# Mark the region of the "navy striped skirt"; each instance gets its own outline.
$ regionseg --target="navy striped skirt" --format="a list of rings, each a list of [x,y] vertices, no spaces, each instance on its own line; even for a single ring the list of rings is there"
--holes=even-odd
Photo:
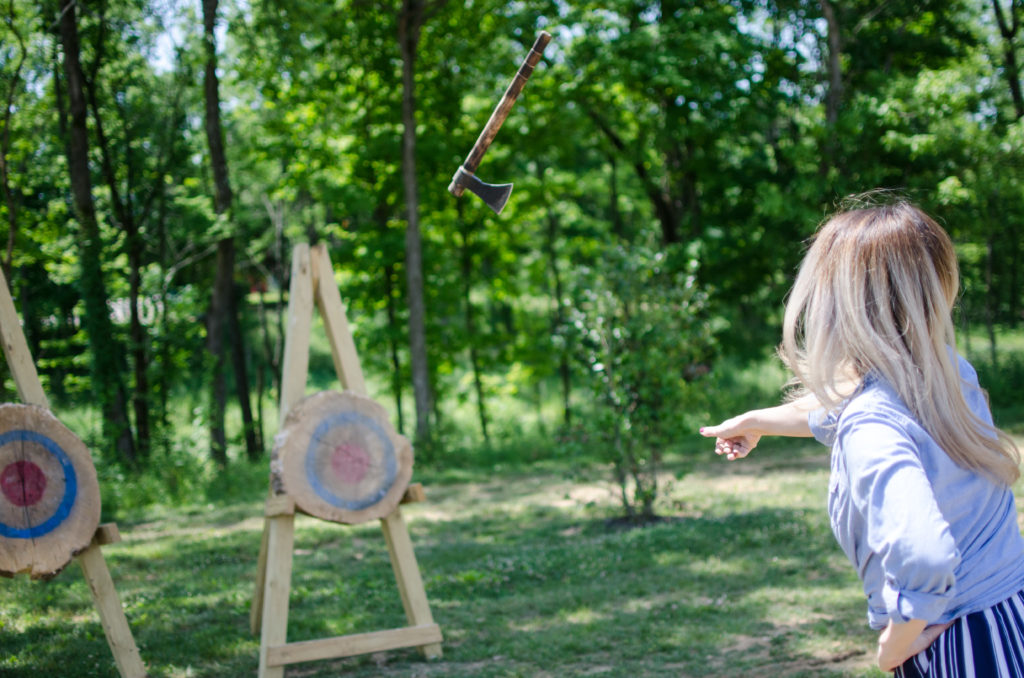
[[[896,678],[1024,678],[1024,590],[1002,602],[987,609],[960,617],[936,639],[930,647],[909,659],[895,671]]]

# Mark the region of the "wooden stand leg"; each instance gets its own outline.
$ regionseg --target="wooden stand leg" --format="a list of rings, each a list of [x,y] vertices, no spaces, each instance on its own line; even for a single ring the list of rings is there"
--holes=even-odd
[[[259,678],[284,678],[284,665],[271,666],[268,662],[268,653],[272,649],[286,644],[291,573],[293,560],[294,532],[294,515],[276,515],[267,518],[267,549],[266,582],[264,590],[259,668],[258,673]]]
[[[94,599],[107,640],[112,652],[119,672],[122,678],[145,678],[146,671],[135,643],[113,582],[99,546],[94,543],[76,557],[81,567]]]
[[[260,635],[263,609],[264,592],[266,577],[269,534],[269,524],[265,519],[262,535],[257,567],[253,598],[251,603],[250,616],[250,628],[253,635]]]
[[[400,507],[396,507],[395,512],[380,520],[406,615],[411,626],[426,626],[434,623],[407,527],[402,517]],[[442,657],[441,643],[433,643],[419,647],[427,659],[436,659]]]

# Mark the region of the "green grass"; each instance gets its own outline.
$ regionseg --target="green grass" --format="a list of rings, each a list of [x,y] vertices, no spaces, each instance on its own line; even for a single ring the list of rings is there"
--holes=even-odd
[[[704,386],[706,397],[680,418],[680,447],[666,460],[657,509],[663,520],[642,528],[620,529],[613,520],[620,512],[610,473],[583,444],[559,441],[542,423],[558,421],[552,397],[494,399],[492,440],[487,446],[477,438],[472,398],[459,398],[447,414],[453,432],[428,463],[421,457],[413,477],[426,485],[428,502],[404,507],[433,614],[445,635],[443,659],[427,662],[414,649],[294,665],[285,674],[292,678],[394,676],[478,677],[560,676],[884,676],[873,667],[874,634],[867,627],[860,583],[831,535],[825,510],[827,451],[813,443],[767,439],[751,459],[731,464],[714,457],[707,442],[688,431],[746,408],[775,402],[784,376],[776,362],[748,367],[722,362]],[[100,464],[105,520],[117,520],[124,540],[103,550],[143,659],[154,678],[227,678],[256,675],[260,641],[248,629],[267,478],[266,463],[249,464],[234,456],[226,474],[205,463],[205,431],[194,404],[185,403],[181,433],[144,476],[132,476]],[[394,628],[406,623],[378,523],[344,527],[300,516],[297,525],[288,640],[292,641]],[[76,563],[51,581],[0,580],[0,678],[118,675],[87,587]],[[971,357],[992,397],[997,421],[1018,433],[1024,415],[1017,389],[1024,372],[1024,349],[1001,352],[998,366],[986,364],[986,346],[975,337]],[[312,347],[310,390],[335,387],[324,346]],[[87,412],[73,411],[63,417],[74,430],[99,428]]]
[[[727,464],[707,453],[699,470],[677,479],[670,459],[659,509],[665,520],[642,528],[616,529],[608,519],[617,515],[617,504],[605,469],[523,471],[472,480],[431,482],[425,473],[429,501],[404,508],[434,616],[445,636],[443,659],[428,663],[414,650],[294,665],[287,676],[819,676],[880,676],[871,666],[873,636],[865,624],[863,599],[855,575],[831,537],[824,508],[828,469],[823,448],[774,445],[741,464]],[[137,521],[121,520],[122,543],[103,548],[143,658],[153,677],[251,676],[256,672],[259,643],[248,631],[248,616],[262,524],[260,495],[247,500],[156,511]],[[290,641],[385,629],[406,623],[378,525],[345,526],[298,518],[289,627]],[[80,570],[74,564],[49,583],[22,578],[0,581],[0,676],[116,676],[116,671]]]

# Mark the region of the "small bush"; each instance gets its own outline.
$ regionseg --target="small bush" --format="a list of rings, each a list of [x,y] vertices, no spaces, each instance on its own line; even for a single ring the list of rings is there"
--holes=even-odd
[[[681,270],[668,263],[681,258],[636,243],[627,250],[621,245],[608,247],[598,268],[581,271],[575,288],[570,341],[584,365],[592,395],[590,412],[577,434],[587,436],[612,464],[624,509],[628,518],[651,519],[658,492],[658,468],[664,453],[678,439],[681,416],[703,398],[697,384],[708,371],[707,362],[714,344],[710,324],[704,316],[706,295],[696,283],[697,259],[687,256]]]

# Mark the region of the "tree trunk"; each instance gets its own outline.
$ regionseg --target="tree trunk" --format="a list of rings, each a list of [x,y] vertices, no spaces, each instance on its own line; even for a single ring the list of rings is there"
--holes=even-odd
[[[222,467],[227,463],[224,415],[227,395],[225,359],[227,329],[238,325],[238,317],[230,317],[239,312],[233,298],[234,258],[234,243],[232,237],[225,237],[218,243],[217,250],[215,278],[207,327],[207,349],[213,359],[214,367],[212,376],[210,433],[212,458]],[[203,0],[204,39],[206,55],[204,85],[205,107],[205,126],[214,181],[214,204],[216,215],[229,218],[232,199],[220,112],[215,33],[218,0]],[[236,372],[236,385],[247,390],[239,392],[248,456],[256,459],[261,451],[254,444],[252,414],[243,346],[244,337],[238,335],[232,344],[235,352],[234,361]]]
[[[621,213],[619,209],[619,197],[617,163],[614,153],[609,152],[607,155],[610,167],[609,190],[609,220],[611,224],[611,232],[618,240],[625,240],[625,227]],[[552,216],[550,207],[548,208],[549,222],[549,228]]]
[[[4,274],[9,283],[12,284],[12,265],[14,244],[17,231],[17,217],[19,202],[11,185],[10,178],[8,155],[10,147],[10,129],[15,108],[15,99],[20,80],[20,75],[27,53],[25,42],[17,27],[14,4],[10,2],[7,25],[10,31],[14,36],[18,46],[18,50],[12,77],[8,80],[3,115],[3,126],[0,132],[0,180],[7,209],[8,230],[6,250],[1,263]]]
[[[137,230],[131,234],[128,243],[129,278],[130,334],[131,353],[134,372],[134,392],[132,398],[139,452],[142,457],[149,456],[151,441],[148,371],[149,362],[148,355],[149,337],[141,321],[139,304],[141,292],[142,242]]]
[[[631,156],[624,140],[592,107],[586,107],[585,111],[616,150],[629,160],[649,199],[661,227],[662,241],[666,244],[679,242],[681,230],[681,215],[671,195],[652,177],[644,160]]]
[[[110,198],[116,218],[125,234],[125,244],[128,261],[129,305],[129,347],[134,375],[134,388],[131,400],[135,419],[137,449],[140,457],[148,456],[151,438],[149,405],[148,362],[147,349],[149,338],[141,322],[139,304],[141,293],[141,272],[144,245],[131,201],[132,184],[130,158],[125,159],[129,166],[129,180],[126,193],[123,197],[119,188],[108,139],[106,135],[97,94],[99,69],[101,65],[104,49],[105,30],[100,30],[94,50],[94,56],[89,76],[84,80],[84,88],[92,114],[101,161],[102,171],[110,194]],[[131,147],[131,138],[125,140],[125,147]],[[118,363],[123,362],[123,358],[118,357]],[[131,128],[125,124],[125,131]]]
[[[81,227],[80,241],[81,276],[80,282],[85,309],[84,321],[90,348],[93,388],[103,414],[103,432],[106,439],[114,443],[119,459],[133,463],[137,455],[126,409],[127,399],[118,363],[124,352],[115,337],[109,313],[108,299],[102,272],[103,248],[94,207],[88,156],[87,107],[83,86],[84,77],[81,67],[75,3],[65,4],[65,0],[59,0],[56,4],[60,37],[64,53],[64,71],[67,87],[69,114],[67,146],[66,150],[74,211]]]
[[[283,325],[284,307],[282,290],[288,288],[288,269],[284,264],[285,260],[283,236],[284,224],[284,207],[263,196],[263,203],[274,231],[274,237],[271,255],[272,263],[271,276],[277,280],[279,291],[275,305],[276,313],[275,337],[271,335],[265,300],[265,293],[262,289],[259,298],[259,314],[262,333],[264,357],[271,371],[271,385],[277,400],[281,397],[281,366],[283,354],[284,329]],[[260,401],[262,395],[256,400],[262,411]]]
[[[470,247],[470,229],[463,216],[463,208],[464,202],[457,202],[458,221],[460,226],[462,239],[461,248],[461,268],[463,288],[464,317],[468,348],[477,402],[478,418],[484,443],[489,445],[488,420],[485,397],[482,381],[479,357],[476,344],[476,333],[473,304],[471,299],[472,263],[472,257]]]
[[[1017,10],[1021,0],[1011,0],[1008,10],[1009,14],[1008,21],[998,0],[992,0],[993,7],[1000,33],[1003,39],[1004,61],[1005,72],[1014,106],[1016,119],[1024,118],[1024,95],[1021,87],[1019,66],[1017,62],[1015,41],[1020,28],[1020,17]]]
[[[421,0],[403,0],[398,20],[398,34],[402,63],[403,96],[402,101],[403,140],[402,147],[402,169],[407,215],[407,224],[405,238],[405,260],[409,315],[409,332],[411,367],[416,413],[416,439],[418,443],[430,443],[430,430],[431,396],[426,334],[422,248],[418,212],[418,189],[416,175],[416,140],[415,63],[420,33],[425,17],[425,3]]]
[[[989,340],[990,361],[993,368],[997,366],[997,352],[995,327],[996,307],[997,301],[993,278],[994,244],[993,239],[990,235],[986,243],[985,278],[986,287],[985,302],[985,314],[986,328]]]
[[[841,63],[841,27],[834,8],[830,0],[820,0],[820,6],[827,25],[827,36],[828,50],[827,65],[828,87],[826,98],[826,140],[821,159],[820,172],[822,176],[827,175],[830,169],[838,166],[838,141],[836,128],[843,94]]]
[[[227,326],[225,321],[230,310],[234,262],[234,242],[230,237],[219,241],[217,248],[214,286],[207,321],[207,349],[213,361],[212,374],[210,412],[210,431],[211,457],[221,468],[227,464],[227,445],[225,425],[225,415],[227,395],[226,372],[225,337]]]
[[[1009,282],[1007,291],[1008,307],[1008,320],[1010,327],[1015,329],[1019,323],[1020,304],[1019,283],[1020,277],[1019,268],[1020,240],[1013,224],[1009,223],[1006,228],[1008,232],[1003,241],[1009,249]]]
[[[243,433],[246,444],[247,457],[251,461],[257,461],[262,455],[263,448],[261,431],[254,420],[251,404],[247,365],[248,359],[242,326],[240,320],[239,300],[244,299],[236,287],[231,295],[231,308],[228,316],[231,330],[233,369],[235,376],[236,393],[239,401],[244,429]]]
[[[160,285],[158,319],[155,335],[159,338],[154,349],[157,354],[156,363],[162,367],[157,370],[157,417],[161,428],[166,429],[169,421],[168,412],[170,381],[168,368],[171,364],[170,335],[168,316],[169,300],[169,281],[164,273],[168,270],[167,237],[167,199],[166,192],[162,190],[158,194],[156,215],[157,257],[162,275],[163,284]],[[159,179],[163,183],[163,176]]]
[[[547,225],[545,247],[554,287],[553,294],[553,311],[551,321],[553,337],[564,330],[566,322],[563,300],[564,294],[564,289],[557,258],[556,245],[559,233],[559,219],[549,204],[547,210]],[[569,346],[563,346],[559,354],[558,372],[561,384],[563,407],[563,422],[566,427],[570,427],[572,418],[571,401],[571,369],[569,358],[571,351]]]
[[[399,352],[397,312],[395,300],[395,291],[393,282],[394,274],[394,267],[389,264],[383,267],[386,303],[386,310],[388,322],[388,340],[390,357],[392,365],[392,389],[394,396],[397,415],[397,428],[400,433],[405,434],[405,426],[402,401],[403,385]]]

